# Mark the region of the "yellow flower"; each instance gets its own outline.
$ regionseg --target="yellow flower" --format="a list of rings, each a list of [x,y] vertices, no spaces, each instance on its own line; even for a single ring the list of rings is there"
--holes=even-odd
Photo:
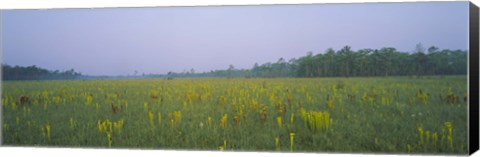
[[[148,112],[148,102],[144,102],[144,108],[145,112]]]
[[[107,119],[106,122],[105,128],[107,128],[107,125],[109,130],[106,130],[110,133],[114,132],[113,131],[113,123]]]
[[[211,123],[212,119],[209,115],[208,120],[208,125],[211,126]]]
[[[89,95],[86,97],[86,105],[90,105],[93,101],[93,97]]]
[[[227,116],[229,115],[225,114],[224,115],[221,119],[220,124],[222,127],[226,127],[227,123]]]
[[[292,113],[290,118],[290,122],[292,126],[293,125],[295,121],[295,115],[296,114]]]
[[[110,148],[112,144],[112,140],[111,133],[107,133],[107,138],[109,146]]]
[[[219,103],[223,108],[226,104],[226,97],[224,96],[220,96],[219,99]]]
[[[44,127],[41,127],[41,131],[44,138],[45,140],[46,136],[46,135]]]
[[[174,114],[174,118],[176,123],[180,123],[181,121],[182,116],[181,111],[175,111]]]
[[[327,106],[329,109],[333,109],[335,105],[333,101],[334,100],[328,100],[327,102]]]
[[[291,148],[291,152],[293,152],[294,143],[294,139],[295,133],[290,133],[290,138]]]
[[[279,128],[282,128],[282,117],[277,117],[277,121]]]
[[[47,124],[46,127],[48,139],[50,139],[50,134],[51,128],[50,124]]]
[[[447,141],[451,148],[452,147],[453,149],[453,129],[452,122],[445,122],[445,126],[447,129],[448,130]]]
[[[432,142],[435,146],[436,144],[436,140],[437,142],[438,136],[436,132],[432,134]]]
[[[240,121],[240,116],[238,115],[234,115],[234,119],[233,117],[235,124],[235,125],[239,125]]]
[[[225,138],[224,139],[224,146],[223,146],[225,150],[227,147],[227,142]]]
[[[152,128],[154,127],[154,117],[153,112],[149,111],[148,114],[149,121]]]
[[[119,131],[117,132],[121,132],[123,128],[124,123],[124,119],[123,118],[117,122],[115,122],[113,123],[114,127],[115,128]]]
[[[276,150],[279,151],[280,149],[279,140],[278,135],[276,138],[275,136],[275,140]]]
[[[97,126],[100,133],[103,132],[103,126],[100,120],[97,121]]]
[[[420,140],[420,144],[423,144],[424,143],[423,136],[424,132],[422,127],[418,127],[419,134]]]

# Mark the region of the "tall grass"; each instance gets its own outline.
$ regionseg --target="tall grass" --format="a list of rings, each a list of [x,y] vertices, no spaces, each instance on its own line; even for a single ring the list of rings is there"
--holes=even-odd
[[[2,130],[3,144],[19,146],[37,146],[123,148],[253,151],[334,152],[364,152],[450,154],[467,154],[467,105],[464,99],[467,93],[466,76],[451,76],[447,77],[414,78],[402,77],[370,78],[292,78],[270,79],[234,79],[210,78],[162,80],[156,79],[128,80],[49,81],[3,81],[2,110]],[[98,123],[110,121],[113,128],[110,132],[100,131]],[[29,97],[29,103],[22,104],[19,100],[23,96]],[[112,112],[113,106],[118,107],[119,112]],[[48,136],[46,126],[49,126],[50,138]]]

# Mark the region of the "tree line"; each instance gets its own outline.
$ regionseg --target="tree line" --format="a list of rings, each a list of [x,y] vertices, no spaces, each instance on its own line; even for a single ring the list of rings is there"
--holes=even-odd
[[[261,64],[255,63],[251,69],[237,69],[231,64],[227,69],[217,70],[212,70],[208,72],[196,73],[194,69],[178,73],[174,72],[168,72],[168,74],[153,74],[131,77],[134,78],[166,78],[189,77],[244,77],[248,78],[255,77],[263,77],[267,78],[278,77],[330,77],[385,76],[411,76],[434,75],[466,75],[468,66],[467,57],[467,51],[463,50],[453,50],[445,49],[441,50],[433,45],[426,50],[420,42],[416,46],[413,52],[403,52],[391,47],[386,47],[379,49],[362,49],[355,51],[348,45],[337,51],[331,48],[327,49],[324,53],[317,53],[309,52],[304,56],[287,60],[283,58],[279,58],[276,62],[269,62]],[[34,66],[24,67],[2,64],[2,80],[36,80],[59,79],[111,79],[120,77],[96,76],[84,76],[73,69],[61,72],[57,70],[51,71]]]
[[[64,71],[54,70],[56,71],[51,71],[41,68],[38,67],[34,65],[26,67],[18,66],[11,66],[6,64],[2,64],[2,80],[48,80],[69,79],[74,79],[78,78],[83,75],[82,74],[78,72],[76,72],[72,69]]]
[[[218,70],[201,73],[188,73],[175,73],[171,72],[166,76],[171,77],[345,77],[368,76],[412,76],[435,75],[463,75],[467,74],[467,51],[463,50],[453,50],[445,49],[441,50],[433,45],[426,50],[420,42],[413,52],[403,52],[391,47],[386,47],[379,49],[361,49],[356,51],[352,50],[350,46],[346,46],[339,50],[328,49],[323,53],[313,54],[313,52],[309,52],[304,56],[287,60],[281,58],[274,62],[268,62],[260,65],[256,62],[251,69],[235,69],[231,64],[227,70]]]

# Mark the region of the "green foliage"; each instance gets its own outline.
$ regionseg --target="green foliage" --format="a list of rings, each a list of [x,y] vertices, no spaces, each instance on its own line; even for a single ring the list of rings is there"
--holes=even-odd
[[[35,146],[139,148],[205,150],[266,151],[324,152],[391,153],[466,154],[468,150],[467,121],[467,104],[461,99],[453,102],[446,98],[450,95],[464,95],[467,90],[466,76],[448,76],[425,79],[414,79],[407,77],[355,78],[299,78],[267,79],[209,78],[160,80],[156,79],[118,80],[57,81],[9,81],[3,83],[2,102],[2,144],[18,146]],[[23,96],[30,97],[31,104],[21,104],[16,102]],[[418,127],[422,127],[422,136],[419,136]],[[426,92],[430,95],[428,99],[424,99]]]
[[[75,72],[74,69],[69,70],[62,72],[57,71],[59,70],[53,71],[49,71],[45,69],[34,66],[36,65],[26,67],[16,66],[13,67],[9,65],[3,64],[2,65],[2,80],[43,80],[64,79],[74,79],[82,75],[80,74],[82,73]]]
[[[440,51],[435,47],[430,47],[427,54],[419,43],[413,53],[397,51],[395,48],[387,47],[379,49],[362,49],[355,51],[348,46],[336,51],[332,49],[328,49],[325,53],[314,54],[313,52],[308,52],[307,55],[297,58],[293,58],[287,61],[282,57],[276,62],[269,62],[261,64],[255,63],[251,69],[234,69],[232,64],[225,70],[213,70],[209,72],[199,73],[178,73],[170,72],[166,77],[244,77],[248,78],[255,77],[262,77],[266,78],[277,77],[344,77],[367,76],[412,76],[435,75],[462,75],[467,73],[467,51],[445,49]]]

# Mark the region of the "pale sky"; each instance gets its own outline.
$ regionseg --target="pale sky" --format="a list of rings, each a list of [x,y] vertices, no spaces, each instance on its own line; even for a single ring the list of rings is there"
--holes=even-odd
[[[11,65],[29,66],[34,65],[51,70],[67,70],[72,68],[83,74],[92,75],[132,75],[136,69],[139,74],[177,72],[194,68],[196,72],[204,72],[217,69],[227,69],[230,64],[238,68],[250,68],[256,63],[276,62],[281,56],[287,60],[306,55],[310,50],[314,53],[322,53],[329,48],[337,50],[346,45],[351,46],[353,50],[368,48],[378,49],[384,47],[394,47],[401,51],[413,51],[416,44],[420,42],[427,48],[433,45],[441,49],[466,50],[468,43],[468,2],[424,2],[420,3],[387,3],[341,4],[241,6],[180,7],[130,8],[76,9],[24,10],[1,10],[1,22],[2,62]]]

